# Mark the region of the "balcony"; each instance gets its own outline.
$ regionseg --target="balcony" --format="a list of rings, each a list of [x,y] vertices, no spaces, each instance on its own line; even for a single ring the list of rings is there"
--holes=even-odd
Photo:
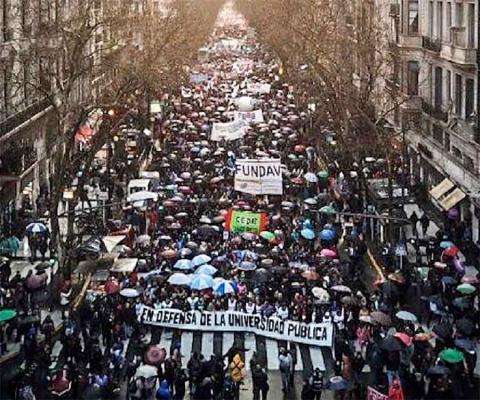
[[[422,103],[422,98],[419,96],[405,96],[405,98],[400,104],[400,108],[405,111],[418,111],[423,110]]]
[[[448,122],[448,113],[444,111],[439,108],[432,105],[428,103],[424,100],[422,100],[422,111],[430,116],[435,119],[444,122]]]
[[[416,49],[422,49],[424,43],[423,36],[417,35],[400,35],[399,38],[399,47],[405,48]]]
[[[468,41],[465,28],[451,27],[451,36],[452,40],[451,43],[442,43],[440,56],[446,59],[457,64],[467,66],[474,66],[476,63],[477,51],[474,47],[467,44]]]
[[[48,98],[35,103],[23,110],[19,112],[14,114],[5,120],[0,123],[0,139],[9,132],[22,124],[26,122],[37,114],[41,112],[50,106]]]
[[[423,48],[429,51],[440,53],[441,49],[441,41],[438,39],[434,39],[424,35],[423,40]]]

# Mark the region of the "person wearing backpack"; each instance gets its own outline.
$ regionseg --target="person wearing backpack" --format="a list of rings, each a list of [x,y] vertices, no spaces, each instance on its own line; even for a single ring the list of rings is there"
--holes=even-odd
[[[322,393],[323,389],[323,376],[319,368],[316,368],[309,380],[309,383],[311,387],[315,397],[313,398],[316,400],[320,400],[321,398]]]
[[[290,380],[290,376],[292,368],[292,364],[291,357],[284,348],[281,348],[280,351],[279,358],[278,356],[279,362],[282,381],[282,391],[286,393],[289,389]]]

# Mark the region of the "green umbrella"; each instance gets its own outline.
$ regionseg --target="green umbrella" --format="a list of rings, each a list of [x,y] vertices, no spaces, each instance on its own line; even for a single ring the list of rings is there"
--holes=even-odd
[[[271,241],[275,239],[275,234],[273,232],[267,231],[262,231],[259,236],[268,241]]]
[[[7,321],[15,317],[17,313],[16,312],[15,310],[11,309],[3,309],[5,310],[0,310],[0,322]]]
[[[331,206],[327,206],[329,205],[321,207],[319,211],[322,213],[331,214],[336,214],[336,210]]]
[[[474,286],[468,283],[464,283],[457,286],[456,290],[461,293],[464,294],[471,294],[475,292],[476,290]]]
[[[328,171],[324,170],[322,170],[318,172],[317,175],[320,178],[326,179],[329,176]]]
[[[462,352],[456,349],[449,348],[444,350],[439,354],[440,358],[444,361],[452,364],[457,363],[464,361],[464,356]]]

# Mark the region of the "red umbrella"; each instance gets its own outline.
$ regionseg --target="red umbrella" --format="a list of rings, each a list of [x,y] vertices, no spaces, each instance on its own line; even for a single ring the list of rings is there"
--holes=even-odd
[[[294,147],[294,151],[297,153],[301,153],[305,151],[305,146],[303,145],[297,145]]]
[[[167,352],[166,352],[165,348],[156,346],[151,346],[146,350],[145,355],[145,363],[151,365],[159,365],[165,360]]]
[[[319,279],[319,277],[320,277],[318,273],[312,270],[309,270],[302,273],[302,277],[310,281],[314,281]]]
[[[443,254],[446,256],[450,256],[453,257],[457,256],[460,250],[459,249],[457,246],[453,246],[449,248],[445,250],[444,250]]]
[[[26,285],[29,289],[33,289],[31,290],[37,289],[45,285],[47,280],[47,275],[42,273],[41,275],[33,274],[29,277],[27,278]]]
[[[108,280],[105,284],[104,288],[106,293],[109,295],[117,293],[120,289],[119,283],[114,279]]]
[[[407,346],[410,346],[412,343],[412,339],[410,336],[405,333],[402,333],[398,332],[393,335],[401,341],[401,342]]]
[[[59,397],[67,393],[71,388],[71,381],[67,378],[67,374],[65,369],[61,370],[63,371],[59,371],[53,380],[51,384],[51,391]]]

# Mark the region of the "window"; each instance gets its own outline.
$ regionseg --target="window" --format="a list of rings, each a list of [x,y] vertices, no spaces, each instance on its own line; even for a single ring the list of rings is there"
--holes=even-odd
[[[472,48],[476,45],[474,44],[475,40],[475,4],[468,4],[467,19],[467,46],[468,48]]]
[[[434,17],[433,6],[433,1],[430,1],[428,4],[428,27],[427,25],[428,32],[428,36],[431,37],[433,36]]]
[[[451,105],[452,100],[452,96],[451,85],[452,84],[451,77],[451,71],[447,70],[446,73],[446,99],[448,106],[448,111],[451,111],[452,103]]]
[[[435,69],[434,98],[434,105],[435,109],[440,110],[442,109],[443,97],[442,99],[443,93],[442,68],[440,67],[436,67]]]
[[[463,98],[462,95],[462,76],[458,74],[455,74],[455,113],[460,116],[462,115]]]
[[[441,126],[434,124],[433,127],[433,136],[434,140],[435,140],[441,144],[443,144],[443,132]]]
[[[2,11],[1,27],[2,41],[5,42],[9,41],[11,38],[10,33],[9,20],[9,2],[12,0],[2,0],[2,6],[1,13]]]
[[[452,38],[451,37],[452,15],[452,6],[451,2],[448,2],[446,6],[446,27],[447,31],[446,33],[448,41],[451,42]]]
[[[410,61],[408,62],[407,63],[407,94],[410,95],[418,95],[418,91],[419,71],[419,63],[415,61]]]
[[[455,157],[461,160],[462,158],[462,153],[457,147],[453,146],[452,146],[452,152]]]
[[[450,150],[450,134],[447,132],[445,132],[444,135],[444,145],[445,149],[449,152]]]
[[[465,26],[463,24],[464,15],[463,17],[463,3],[456,3],[456,25],[457,27],[461,27]]]
[[[419,17],[418,6],[418,0],[409,0],[408,5],[408,33],[411,34],[417,34],[418,32],[418,21]]]
[[[465,118],[468,118],[473,114],[474,110],[474,80],[472,79],[466,79],[465,92]]]
[[[442,39],[443,37],[443,28],[444,30],[443,21],[443,4],[442,2],[438,2],[437,5],[437,17],[436,15],[437,21],[437,35],[436,35],[438,39]]]
[[[477,175],[477,171],[475,171],[474,162],[472,158],[468,156],[464,155],[464,160],[463,158],[464,164],[464,166],[467,171],[473,174]]]

